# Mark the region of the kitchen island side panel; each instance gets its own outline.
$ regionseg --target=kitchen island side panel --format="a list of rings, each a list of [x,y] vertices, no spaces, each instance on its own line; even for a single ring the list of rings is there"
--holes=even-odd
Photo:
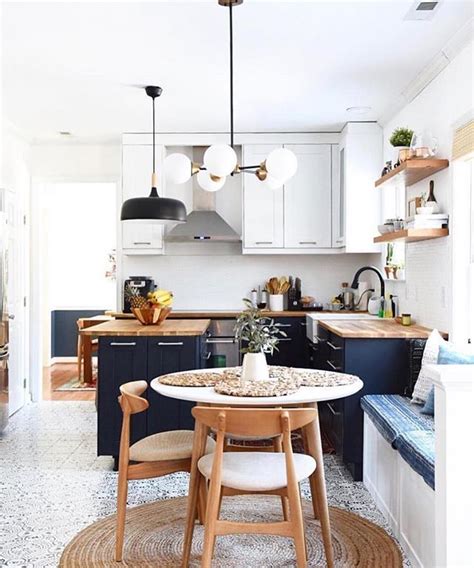
[[[360,399],[367,394],[403,394],[408,381],[408,342],[404,339],[346,339],[344,347],[344,372],[359,376],[364,384],[362,390],[344,400],[344,414],[343,459],[356,481],[362,480],[363,434],[363,414],[360,404]]]

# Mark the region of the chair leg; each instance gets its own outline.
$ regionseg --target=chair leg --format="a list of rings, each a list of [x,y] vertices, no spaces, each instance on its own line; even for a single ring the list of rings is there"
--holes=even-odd
[[[198,497],[198,514],[199,524],[204,525],[206,518],[207,496],[208,493],[207,488],[207,480],[202,476],[199,484]]]
[[[116,535],[116,545],[115,560],[118,562],[122,561],[126,511],[128,489],[127,468],[119,470],[117,498],[117,512]]]
[[[311,475],[309,479],[310,488],[311,496],[314,518],[318,519],[320,518],[319,514],[318,505],[317,483],[315,475]],[[307,434],[306,429],[303,429],[302,432],[303,443],[305,454],[311,455],[309,451],[308,445]]]
[[[82,337],[79,333],[78,337],[77,346],[77,366],[78,378],[79,382],[82,382]]]
[[[288,491],[290,511],[290,516],[294,539],[297,563],[297,568],[306,568],[307,564],[306,544],[305,541],[304,527],[299,487],[297,483],[291,483],[288,487]]]
[[[287,497],[282,495],[281,497],[281,501],[283,516],[283,518],[286,522],[289,518],[288,501]],[[273,438],[273,444],[274,452],[280,453],[283,451],[282,448],[282,441],[281,436],[280,436]]]
[[[207,505],[205,531],[203,551],[201,563],[201,568],[211,568],[211,565],[215,542],[215,527],[219,512],[219,504],[222,488],[211,481],[210,491],[209,492]]]

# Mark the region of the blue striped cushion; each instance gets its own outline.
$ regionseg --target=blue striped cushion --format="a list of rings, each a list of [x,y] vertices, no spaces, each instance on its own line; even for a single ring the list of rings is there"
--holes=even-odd
[[[435,489],[435,435],[433,431],[414,431],[410,432],[406,432],[400,435],[397,441],[397,447],[401,456],[410,466],[415,471],[422,476],[425,482],[433,489]]]
[[[361,400],[361,405],[363,409],[371,419],[377,429],[381,434],[393,447],[397,447],[396,441],[400,435],[405,432],[416,431],[434,431],[434,418],[420,413],[421,407],[412,404],[408,398],[398,395],[383,395],[366,395]]]

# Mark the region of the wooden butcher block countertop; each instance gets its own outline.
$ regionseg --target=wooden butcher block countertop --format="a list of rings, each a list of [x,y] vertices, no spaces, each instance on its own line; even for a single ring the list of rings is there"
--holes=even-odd
[[[408,326],[403,326],[399,323],[393,320],[387,320],[381,319],[379,320],[320,320],[318,324],[341,337],[346,338],[372,338],[401,339],[428,338],[432,330],[415,324]]]
[[[112,320],[81,330],[81,335],[106,336],[200,336],[205,333],[210,324],[210,319],[174,320],[167,319],[159,325],[143,325],[135,319],[131,320]]]

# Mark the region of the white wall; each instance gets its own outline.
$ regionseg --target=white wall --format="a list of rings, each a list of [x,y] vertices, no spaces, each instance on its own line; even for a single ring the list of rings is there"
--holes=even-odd
[[[97,145],[75,144],[69,142],[55,145],[50,144],[44,145],[36,144],[32,146],[32,176],[37,180],[44,180],[51,181],[60,179],[70,181],[114,181],[119,179],[121,175],[121,146],[113,144],[107,145]]]
[[[392,159],[393,150],[388,141],[391,133],[396,127],[406,126],[416,131],[429,128],[439,141],[438,157],[451,158],[453,128],[456,122],[473,108],[473,93],[472,88],[473,72],[472,49],[472,41],[417,97],[388,122],[384,126],[384,152],[385,160]],[[389,284],[388,291],[399,295],[401,309],[405,312],[410,312],[417,322],[428,327],[436,327],[444,331],[451,331],[452,325],[451,307],[452,303],[452,236],[447,238],[422,242],[407,245],[406,256],[406,284]],[[434,192],[442,212],[453,213],[452,167],[414,185],[407,189],[407,200],[428,191],[430,178],[435,181]],[[455,223],[455,219],[451,217],[451,224]]]
[[[59,183],[45,184],[42,195],[41,206],[43,228],[45,232],[44,246],[42,256],[46,272],[45,279],[50,311],[57,309],[113,309],[115,305],[115,281],[106,278],[105,274],[108,267],[108,256],[116,246],[116,183],[98,183]]]
[[[175,309],[242,309],[242,298],[248,296],[251,289],[263,283],[271,276],[291,275],[301,277],[303,286],[303,294],[313,296],[319,301],[325,303],[340,292],[341,283],[345,281],[350,283],[357,269],[362,266],[372,264],[378,265],[380,256],[375,254],[318,255],[274,255],[214,255],[210,254],[203,256],[179,256],[127,257],[123,259],[123,275],[151,275],[160,287],[172,290],[175,295]],[[370,275],[364,276],[360,279],[370,281]],[[202,247],[209,246],[203,242]]]

